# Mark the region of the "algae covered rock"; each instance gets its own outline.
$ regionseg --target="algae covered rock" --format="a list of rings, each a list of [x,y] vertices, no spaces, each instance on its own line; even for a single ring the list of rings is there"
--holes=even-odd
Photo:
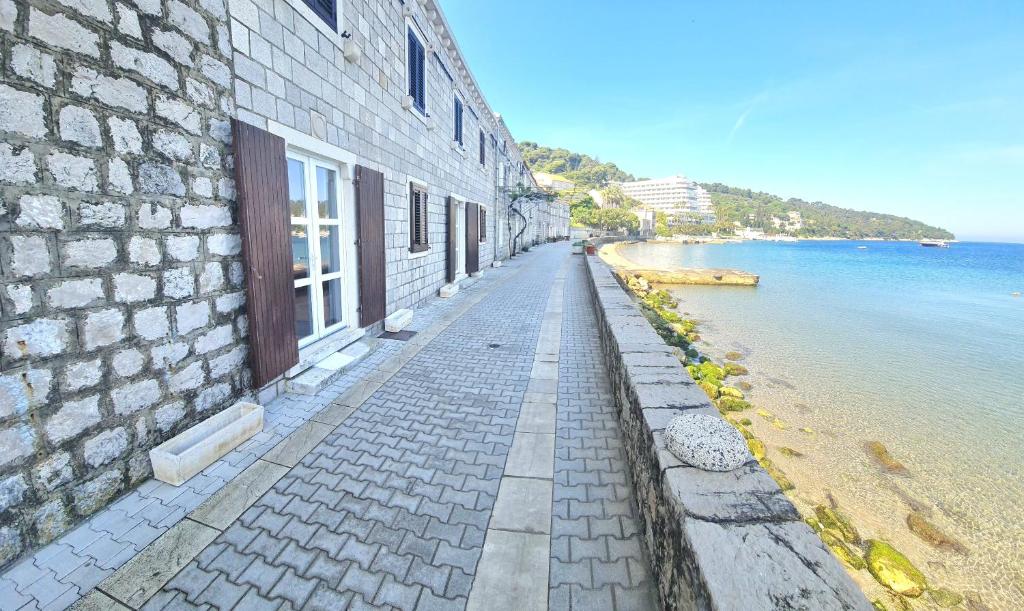
[[[776,466],[769,458],[762,458],[759,463],[779,486],[784,491],[792,490],[795,489],[795,485],[790,481],[783,471]]]
[[[891,455],[888,450],[881,442],[875,441],[870,441],[865,444],[865,448],[868,454],[876,460],[887,472],[899,474],[906,474],[907,470],[905,466]]]
[[[876,540],[869,540],[867,552],[865,558],[868,570],[880,584],[898,594],[914,598],[921,596],[927,588],[927,582],[925,576],[901,553],[884,541]]]
[[[744,399],[745,397],[743,392],[736,388],[725,386],[723,386],[719,389],[720,395],[732,397],[739,399]]]
[[[739,376],[746,375],[749,373],[746,367],[743,366],[736,363],[729,362],[724,364],[723,369],[725,376]]]
[[[819,534],[822,540],[842,562],[856,570],[864,569],[866,565],[864,560],[857,551],[851,548],[839,537],[829,530],[824,530]]]
[[[745,426],[750,426],[752,425],[752,421],[748,418],[743,418],[739,420],[740,424],[741,424]]]
[[[746,410],[752,406],[745,400],[735,398],[730,396],[723,396],[718,399],[717,404],[719,409],[724,412],[733,412]]]
[[[749,392],[754,387],[748,382],[740,380],[736,385],[739,389],[745,392]]]
[[[730,351],[725,354],[724,357],[726,360],[733,361],[737,361],[742,360],[743,354],[737,351]]]
[[[794,457],[798,458],[804,456],[804,454],[794,449],[785,446],[779,447],[779,452],[785,456],[790,457]]]
[[[774,415],[770,412],[760,407],[757,411],[757,415],[767,420],[770,420],[774,418]]]
[[[825,505],[817,505],[814,510],[817,518],[825,529],[834,531],[845,541],[849,543],[858,544],[862,541],[858,532],[849,519],[837,509],[829,507]]]
[[[749,450],[756,460],[760,461],[765,459],[766,453],[765,445],[761,440],[751,437],[746,439]]]
[[[702,390],[706,393],[710,400],[714,400],[719,398],[720,394],[719,388],[713,384],[707,381],[701,380],[698,384]]]
[[[920,512],[914,511],[907,516],[906,522],[910,531],[926,542],[937,548],[956,552],[965,555],[969,554],[967,548],[960,542],[946,534],[933,524],[926,519]]]

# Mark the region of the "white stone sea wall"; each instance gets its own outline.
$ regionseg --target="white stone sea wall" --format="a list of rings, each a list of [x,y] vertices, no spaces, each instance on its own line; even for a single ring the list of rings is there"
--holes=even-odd
[[[745,462],[712,460],[703,466],[739,467],[724,471],[706,470],[683,462],[667,448],[665,429],[674,418],[684,415],[696,420],[713,419],[728,427],[679,362],[671,348],[663,342],[616,279],[610,268],[596,256],[586,256],[601,339],[609,376],[614,389],[640,517],[665,610],[702,609],[787,610],[806,609],[871,610],[870,604],[836,559],[800,517],[799,513],[770,477],[748,454]],[[703,440],[692,442],[684,453],[699,464],[708,458]]]

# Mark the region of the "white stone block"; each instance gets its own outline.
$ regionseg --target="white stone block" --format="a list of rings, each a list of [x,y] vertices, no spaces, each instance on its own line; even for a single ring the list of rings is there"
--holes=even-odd
[[[413,310],[409,309],[400,309],[389,316],[385,318],[385,330],[389,332],[397,332],[402,330],[412,322],[413,316]]]
[[[240,444],[263,429],[263,407],[252,403],[239,402],[203,421],[150,451],[150,455],[155,479],[177,486],[180,485]]]
[[[439,291],[439,296],[442,298],[449,298],[453,296],[458,293],[459,289],[459,284],[456,282],[448,284],[441,287]]]

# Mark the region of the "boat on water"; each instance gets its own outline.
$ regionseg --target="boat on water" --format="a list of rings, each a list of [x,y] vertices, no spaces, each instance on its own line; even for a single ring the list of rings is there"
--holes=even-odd
[[[949,243],[944,240],[921,240],[919,244],[923,247],[949,248]]]

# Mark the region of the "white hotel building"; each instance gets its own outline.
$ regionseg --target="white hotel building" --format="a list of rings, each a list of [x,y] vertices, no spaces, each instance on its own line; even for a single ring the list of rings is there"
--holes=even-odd
[[[640,202],[647,208],[673,216],[697,215],[703,223],[713,223],[715,219],[713,207],[709,195],[701,186],[681,175],[666,178],[619,183],[624,194]]]

